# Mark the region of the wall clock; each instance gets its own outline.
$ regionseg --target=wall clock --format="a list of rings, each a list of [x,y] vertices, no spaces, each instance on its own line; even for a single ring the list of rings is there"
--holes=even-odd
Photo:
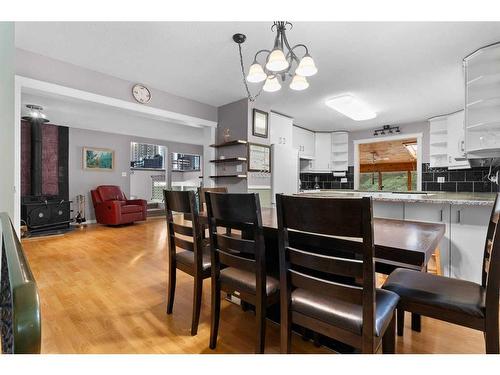
[[[150,90],[145,86],[141,84],[137,84],[133,86],[132,91],[133,96],[136,101],[142,104],[146,104],[150,101],[152,96]]]

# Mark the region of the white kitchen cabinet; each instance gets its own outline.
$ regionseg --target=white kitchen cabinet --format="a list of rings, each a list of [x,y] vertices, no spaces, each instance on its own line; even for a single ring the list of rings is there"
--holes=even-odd
[[[450,276],[450,247],[449,249],[450,241],[450,204],[419,203],[405,203],[404,212],[404,220],[418,221],[442,223],[446,225],[444,236],[439,246],[441,261],[441,268],[444,276]]]
[[[396,219],[403,220],[404,218],[404,202],[391,202],[373,201],[373,217],[392,219]]]
[[[483,254],[488,225],[492,207],[486,206],[452,205],[450,212],[450,244],[451,268],[451,277],[481,283]]]
[[[314,171],[323,172],[332,172],[331,147],[332,142],[331,137],[331,133],[327,132],[317,132],[315,135],[315,158],[313,163],[313,167]]]
[[[274,112],[270,112],[269,116],[270,138],[270,144],[284,144],[288,145],[293,146],[293,118],[288,117]]]
[[[464,58],[465,90],[465,147],[468,158],[475,158],[498,157],[500,150],[500,93],[499,89],[500,77],[500,42],[495,44],[482,48]]]
[[[332,138],[332,167],[333,171],[348,171],[348,133],[343,131],[341,132],[333,132],[331,136]]]
[[[292,138],[293,140],[293,147],[299,150],[299,157],[302,159],[307,159],[311,160],[314,159],[315,153],[315,133],[306,129],[297,126],[293,126]]]
[[[470,168],[470,164],[468,160],[466,160],[465,149],[465,139],[464,116],[464,112],[463,110],[447,116],[447,143],[448,165],[448,169],[457,169]]]

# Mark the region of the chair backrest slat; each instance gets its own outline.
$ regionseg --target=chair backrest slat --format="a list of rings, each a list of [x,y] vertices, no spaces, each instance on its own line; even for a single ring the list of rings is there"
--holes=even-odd
[[[286,228],[300,231],[333,236],[355,237],[359,238],[363,238],[363,209],[365,205],[361,199],[354,199],[346,198],[332,199],[309,197],[300,197],[300,199],[294,201],[294,205],[286,205],[286,212],[284,212],[284,224]],[[312,212],[315,214],[308,216],[307,220],[302,219],[305,212]],[[284,201],[295,197],[283,196]]]
[[[222,251],[217,250],[219,257],[220,262],[225,265],[230,267],[234,267],[240,269],[251,272],[256,272],[256,263],[254,259],[248,259],[237,255]]]
[[[325,273],[355,278],[363,278],[363,260],[349,259],[319,254],[315,254],[301,250],[289,247],[287,250],[290,263],[303,267]]]
[[[193,237],[193,228],[188,226],[183,225],[176,223],[172,223],[172,225],[174,232],[181,235]]]
[[[350,286],[318,278],[290,269],[289,272],[290,280],[293,286],[304,289],[327,296],[329,298],[338,298],[351,303],[362,304],[363,296],[361,287],[354,286]]]
[[[173,237],[175,246],[185,250],[192,251],[194,251],[194,242],[192,242],[175,236]]]
[[[217,234],[217,241],[218,245],[222,250],[227,251],[233,251],[250,254],[255,254],[255,241],[239,238],[234,235],[230,234]]]

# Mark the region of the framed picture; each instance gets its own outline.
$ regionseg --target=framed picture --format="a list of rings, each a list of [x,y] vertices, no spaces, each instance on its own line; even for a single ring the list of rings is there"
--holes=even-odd
[[[257,109],[253,109],[253,118],[252,133],[253,135],[258,137],[267,138],[268,136],[268,113]]]
[[[108,149],[89,147],[83,147],[83,170],[106,171],[113,171],[114,167],[114,150]]]
[[[267,145],[248,143],[248,171],[259,172],[271,172],[271,147]]]

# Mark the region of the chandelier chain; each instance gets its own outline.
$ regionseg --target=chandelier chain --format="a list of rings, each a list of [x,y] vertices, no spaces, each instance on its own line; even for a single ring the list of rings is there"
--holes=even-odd
[[[242,53],[241,44],[238,43],[239,54],[240,60],[240,64],[242,73],[243,81],[247,94],[248,98],[250,102],[254,102],[262,92],[262,86],[256,95],[252,96],[245,77],[245,72],[243,58]]]

